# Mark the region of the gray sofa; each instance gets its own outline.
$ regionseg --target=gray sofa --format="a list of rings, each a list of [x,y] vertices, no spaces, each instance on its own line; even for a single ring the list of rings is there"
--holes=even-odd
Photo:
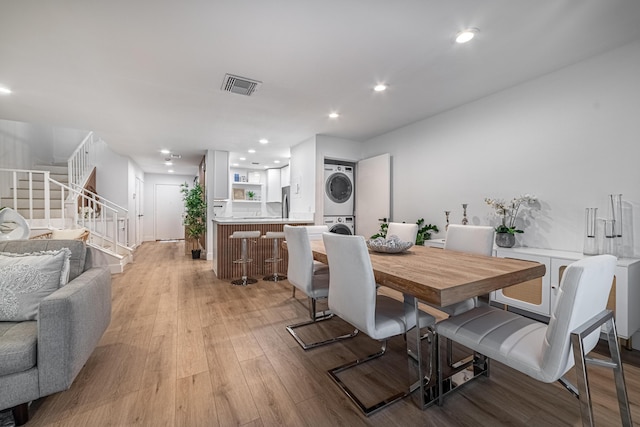
[[[76,240],[17,240],[13,241],[0,241],[0,252],[26,253],[69,248],[71,252],[69,282],[42,300],[39,305],[37,321],[7,322],[0,321],[0,410],[12,408],[16,426],[28,422],[28,403],[35,399],[68,389],[94,350],[111,320],[111,276],[108,267],[94,267],[91,252],[84,242]]]

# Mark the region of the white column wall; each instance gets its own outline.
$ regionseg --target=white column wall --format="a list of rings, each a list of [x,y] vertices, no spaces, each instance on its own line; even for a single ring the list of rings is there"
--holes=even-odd
[[[392,156],[392,200],[394,216],[401,218],[423,218],[445,230],[444,210],[451,210],[451,222],[460,223],[463,203],[469,203],[468,213],[471,224],[495,224],[496,218],[483,201],[484,197],[509,198],[531,192],[539,197],[541,209],[533,212],[534,219],[524,226],[525,233],[518,236],[518,243],[526,246],[582,252],[585,207],[599,207],[599,216],[607,216],[606,202],[610,193],[623,193],[627,245],[636,256],[640,256],[640,103],[640,42],[636,42],[528,82],[372,139],[363,144],[364,157],[389,152]],[[445,236],[442,232],[434,238]]]

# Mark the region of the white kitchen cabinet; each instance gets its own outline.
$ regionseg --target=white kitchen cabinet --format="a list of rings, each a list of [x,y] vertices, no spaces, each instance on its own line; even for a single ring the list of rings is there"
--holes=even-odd
[[[281,169],[267,169],[267,183],[266,190],[267,194],[266,198],[266,202],[281,202],[282,195],[281,184]]]
[[[288,165],[281,168],[281,187],[283,187],[290,186],[290,166]]]

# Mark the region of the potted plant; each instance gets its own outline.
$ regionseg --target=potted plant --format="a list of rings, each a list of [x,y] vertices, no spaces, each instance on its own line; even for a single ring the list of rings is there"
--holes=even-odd
[[[247,191],[247,195],[249,200],[254,200],[255,194],[255,192],[251,191]]]
[[[531,205],[537,201],[537,197],[527,194],[513,199],[509,202],[499,199],[495,199],[485,198],[485,202],[494,209],[496,214],[500,217],[501,223],[495,228],[496,232],[496,245],[500,247],[505,247],[509,248],[515,245],[515,233],[524,233],[523,230],[516,228],[516,219],[521,207]]]
[[[424,225],[424,219],[422,218],[418,220],[417,219],[416,223],[419,227],[417,235],[415,245],[423,246],[425,241],[431,239],[431,233],[433,232],[437,233],[440,231],[436,225],[428,224]]]
[[[206,227],[207,205],[204,195],[204,191],[201,185],[194,180],[194,185],[190,189],[187,183],[181,184],[181,192],[183,195],[183,199],[185,206],[185,210],[183,219],[183,223],[187,237],[190,239],[192,247],[192,259],[199,259],[201,255],[200,237],[206,233]]]

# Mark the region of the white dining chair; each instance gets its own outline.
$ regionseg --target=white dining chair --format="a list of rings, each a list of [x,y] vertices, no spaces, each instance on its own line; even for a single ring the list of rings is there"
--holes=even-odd
[[[630,427],[632,423],[613,314],[606,307],[614,276],[616,258],[608,254],[583,259],[569,265],[565,271],[559,287],[557,302],[548,325],[513,313],[487,306],[481,306],[440,322],[436,326],[438,336],[453,340],[477,353],[477,361],[493,359],[544,383],[559,381],[571,392],[579,398],[582,421],[585,426],[593,426],[593,414],[586,365],[590,364],[613,369],[622,424]],[[599,339],[601,330],[606,333],[611,361],[587,358],[587,354],[593,350]],[[571,384],[564,376],[575,364],[577,377],[577,387]],[[439,374],[439,405],[443,403],[443,392],[450,384],[444,385],[441,368]]]
[[[401,241],[410,242],[415,244],[418,231],[419,228],[417,224],[409,224],[405,223],[389,222],[387,230],[386,237],[389,238],[394,235],[398,237]]]
[[[339,373],[382,356],[386,351],[388,338],[404,334],[416,325],[416,316],[412,306],[383,295],[378,295],[370,257],[364,237],[324,233],[323,237],[330,270],[329,307],[334,314],[375,340],[382,341],[382,347],[378,352],[329,370],[328,373],[345,394],[353,401],[364,414],[368,416],[401,399],[409,394],[409,387],[373,405],[366,406],[340,378]],[[433,316],[419,311],[419,324],[421,328],[434,326],[435,320]]]
[[[334,315],[327,311],[317,312],[317,300],[327,298],[329,286],[329,270],[325,263],[321,268],[313,259],[310,243],[310,231],[312,240],[316,236],[322,239],[322,234],[317,233],[322,230],[328,231],[327,226],[296,226],[284,225],[284,231],[288,253],[288,267],[287,276],[290,283],[305,294],[308,298],[308,309],[311,320],[287,326],[287,330],[301,347],[306,350],[355,336],[358,332],[357,329],[351,333],[312,343],[306,343],[295,330],[330,318]]]
[[[489,226],[478,226],[468,225],[450,224],[447,230],[444,245],[444,250],[448,250],[468,253],[487,256],[492,256],[494,236],[495,232],[494,228]],[[458,303],[443,307],[436,307],[440,310],[450,315],[455,315],[460,314],[477,306],[478,304],[478,298],[474,297]]]

